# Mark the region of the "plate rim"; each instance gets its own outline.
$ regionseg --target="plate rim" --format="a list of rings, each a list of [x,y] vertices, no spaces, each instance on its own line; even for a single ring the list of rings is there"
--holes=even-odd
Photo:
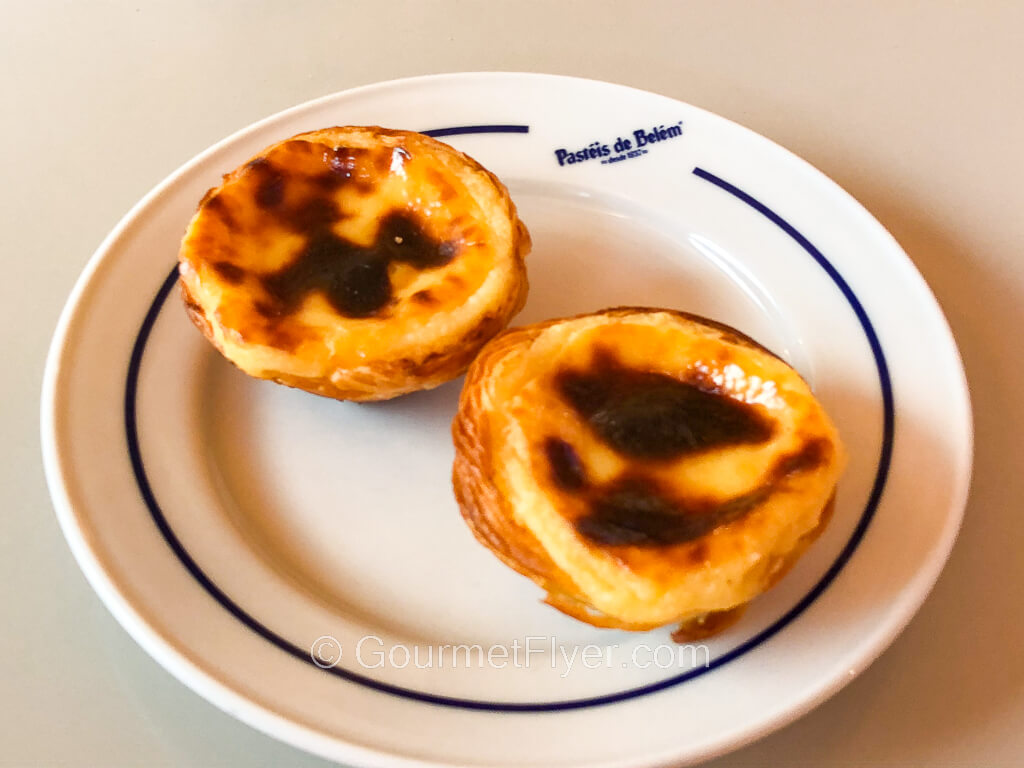
[[[923,297],[933,302],[933,319],[943,332],[942,345],[952,351],[964,404],[964,466],[959,467],[941,533],[931,557],[916,573],[919,584],[888,628],[858,654],[862,662],[857,673],[868,667],[909,623],[931,591],[950,554],[964,516],[973,466],[973,414],[963,361],[948,321],[924,278],[888,230],[867,209],[827,175],[802,158],[768,138],[729,119],[677,99],[630,86],[593,79],[525,72],[451,72],[376,82],[334,92],[291,106],[247,125],[203,150],[173,171],[131,207],[95,250],[77,279],[59,318],[47,356],[42,391],[40,420],[44,470],[61,529],[88,582],[120,624],[138,644],[177,679],[222,710],[266,734],[321,756],[392,765],[455,765],[385,751],[328,734],[295,721],[239,693],[158,632],[121,591],[85,537],[67,487],[58,447],[56,418],[58,390],[65,371],[61,363],[77,312],[103,265],[107,252],[171,186],[214,154],[268,124],[345,97],[417,83],[496,78],[524,78],[616,87],[672,101],[741,129],[744,134],[781,151],[823,181],[849,203],[865,225],[882,235],[899,255],[904,278],[918,281]],[[722,736],[713,748],[692,759],[708,759],[743,746],[801,717],[854,679],[843,675],[787,707],[785,711],[740,733]],[[644,765],[662,764],[674,758],[670,756]]]

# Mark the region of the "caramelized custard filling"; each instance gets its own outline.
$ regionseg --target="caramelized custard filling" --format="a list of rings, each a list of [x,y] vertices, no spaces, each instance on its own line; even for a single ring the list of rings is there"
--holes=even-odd
[[[589,501],[589,513],[576,522],[576,530],[590,541],[609,546],[663,547],[697,540],[717,527],[738,519],[762,502],[770,495],[770,488],[762,487],[723,502],[693,499],[675,499],[662,492],[652,478],[626,474],[601,490]]]
[[[628,467],[606,483],[589,481],[587,470],[576,448],[558,436],[548,436],[542,444],[553,484],[560,490],[584,500],[586,512],[573,518],[576,531],[587,540],[604,546],[665,547],[695,541],[721,526],[739,519],[767,500],[786,476],[814,469],[827,459],[828,447],[815,440],[804,444],[796,451],[778,458],[757,487],[724,500],[701,497],[688,498],[665,488],[648,469],[690,456],[739,446],[764,444],[772,438],[776,425],[763,406],[747,403],[723,391],[698,370],[683,378],[626,367],[607,350],[599,350],[588,369],[562,369],[554,378],[557,392],[599,440],[629,462]]]
[[[589,425],[604,442],[623,455],[648,460],[670,460],[689,454],[736,445],[764,443],[772,437],[772,421],[757,407],[728,396],[699,378],[687,382],[664,374],[625,368],[606,352],[596,356],[594,367],[587,371],[563,371],[556,377],[560,394]]]
[[[403,212],[390,213],[381,223],[374,242],[368,247],[358,245],[337,236],[326,227],[310,233],[308,244],[293,262],[277,272],[261,276],[262,284],[275,303],[268,310],[276,316],[294,312],[311,292],[320,291],[335,310],[344,316],[355,318],[372,316],[392,301],[392,289],[388,268],[395,262],[401,262],[420,270],[435,268],[449,263],[458,251],[457,243],[437,242],[429,238],[410,214]]]
[[[435,239],[428,234],[420,214],[410,209],[393,210],[382,216],[372,242],[363,245],[340,236],[333,230],[336,224],[350,217],[339,202],[341,190],[363,196],[372,194],[383,178],[404,172],[404,164],[412,158],[406,149],[371,150],[345,147],[331,148],[295,139],[280,146],[268,157],[257,158],[244,167],[237,189],[251,197],[251,205],[266,217],[266,225],[301,237],[303,243],[288,263],[273,272],[247,267],[244,249],[257,247],[261,234],[251,222],[243,229],[222,196],[216,194],[203,201],[201,208],[220,219],[229,234],[245,246],[212,263],[212,267],[227,282],[238,286],[251,275],[262,285],[266,298],[253,306],[264,318],[281,318],[296,313],[311,294],[321,294],[335,311],[346,318],[376,317],[395,300],[391,276],[393,265],[403,264],[417,271],[436,269],[450,263],[460,253],[461,241]],[[275,157],[302,158],[301,165],[290,169],[275,163]]]

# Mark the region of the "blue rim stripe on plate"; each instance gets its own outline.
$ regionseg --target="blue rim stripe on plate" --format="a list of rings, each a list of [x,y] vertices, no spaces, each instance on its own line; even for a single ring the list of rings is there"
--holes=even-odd
[[[846,298],[865,333],[877,367],[883,403],[882,442],[875,479],[865,508],[856,527],[840,554],[819,581],[800,601],[769,627],[701,668],[688,671],[665,680],[615,693],[578,699],[547,702],[496,702],[432,694],[382,682],[339,667],[325,667],[315,664],[308,651],[296,646],[270,629],[244,610],[210,579],[185,548],[172,529],[158,503],[147,476],[139,444],[136,408],[138,381],[144,350],[154,324],[178,277],[177,265],[172,269],[157,293],[139,329],[128,366],[124,405],[126,440],[131,463],[140,492],[154,522],[169,547],[200,586],[236,619],[264,639],[300,661],[340,678],[377,691],[425,703],[474,710],[506,712],[546,712],[572,710],[621,702],[673,687],[725,665],[765,642],[802,614],[836,578],[860,543],[881,500],[890,465],[894,435],[894,402],[888,368],[879,339],[863,306],[849,285],[823,254],[790,224],[765,205],[728,182],[697,166],[693,173],[737,198],[772,221],[797,242],[826,272]],[[462,128],[440,129],[430,132],[435,136],[468,133],[526,133],[528,126],[468,126]]]
[[[529,133],[529,125],[477,125],[475,126],[464,126],[444,128],[421,131],[421,133],[435,138],[458,135],[500,133]]]

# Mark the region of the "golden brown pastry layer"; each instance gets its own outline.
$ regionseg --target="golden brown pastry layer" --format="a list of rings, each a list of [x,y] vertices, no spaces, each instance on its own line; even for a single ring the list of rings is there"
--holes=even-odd
[[[540,584],[553,607],[596,626],[641,630],[681,621],[679,639],[705,636],[728,624],[724,620],[777,581],[824,527],[845,457],[836,429],[802,378],[782,360],[733,328],[680,312],[639,308],[619,308],[505,331],[484,348],[469,370],[453,427],[456,455],[452,479],[462,514],[478,539],[511,567]]]
[[[437,140],[412,132],[346,126],[305,133],[273,145],[231,173],[204,197],[186,232],[180,251],[180,281],[187,311],[198,328],[230,360],[248,374],[340,399],[379,400],[438,385],[461,374],[485,342],[501,330],[525,302],[527,283],[524,261],[531,241],[502,182],[470,158]]]

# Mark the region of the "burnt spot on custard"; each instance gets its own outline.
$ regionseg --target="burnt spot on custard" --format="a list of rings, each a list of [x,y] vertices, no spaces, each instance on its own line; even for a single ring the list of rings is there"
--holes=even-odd
[[[206,196],[200,204],[200,208],[210,215],[220,220],[229,231],[237,229],[237,224],[235,219],[221,195],[215,194],[216,190],[211,190]]]
[[[391,289],[388,273],[388,261],[381,258],[370,249],[361,249],[329,232],[324,232],[313,237],[296,260],[278,272],[260,277],[264,287],[273,300],[273,308],[278,316],[290,314],[297,310],[307,296],[315,291],[323,293],[333,308],[341,314],[350,317],[370,317],[391,300]]]
[[[544,448],[546,457],[551,470],[551,475],[556,485],[563,490],[577,491],[583,488],[587,483],[586,473],[581,459],[571,444],[557,437],[550,437],[545,441]]]
[[[304,237],[305,242],[287,265],[273,272],[256,274],[267,296],[253,305],[256,312],[270,320],[296,313],[310,293],[322,294],[337,313],[350,318],[374,317],[394,301],[389,269],[392,263],[402,263],[418,270],[436,269],[451,262],[459,252],[460,242],[433,239],[413,212],[394,211],[381,218],[374,241],[366,246],[335,235],[332,226],[346,217],[335,195],[340,188],[350,186],[362,194],[374,190],[372,172],[379,178],[400,169],[411,156],[401,147],[380,151],[350,148],[322,148],[302,140],[283,144],[279,151],[301,151],[307,155],[318,148],[323,156],[312,161],[319,170],[291,172],[264,156],[248,162],[243,172],[255,206],[279,226]],[[221,260],[212,266],[226,281],[236,285],[244,279],[246,271],[235,263]],[[431,303],[434,299],[428,293],[417,298],[422,303]],[[211,197],[205,203],[209,209],[219,198]]]
[[[370,161],[378,172],[385,173],[389,170],[385,167],[381,170],[381,163],[374,161],[369,150],[353,148],[335,148],[323,150],[322,158],[326,169],[312,178],[316,185],[325,190],[331,190],[346,186],[354,187],[358,192],[366,194],[374,190],[373,181],[360,175],[360,169]],[[408,153],[401,148],[397,148],[389,155],[377,152],[377,158],[385,158],[399,151],[408,158]]]
[[[240,284],[244,279],[246,274],[244,269],[233,262],[222,260],[213,263],[212,267],[222,279],[231,284]]]
[[[265,158],[256,158],[247,165],[248,171],[257,174],[258,179],[254,193],[254,200],[257,206],[263,209],[274,209],[282,203],[284,198],[285,182],[284,174],[276,168]]]
[[[334,200],[327,197],[314,196],[303,200],[297,204],[286,209],[276,212],[278,220],[294,233],[308,235],[312,240],[325,232],[334,223],[341,220],[343,216]]]
[[[669,460],[700,452],[738,445],[764,443],[772,437],[773,424],[760,407],[742,402],[720,391],[711,383],[697,376],[684,381],[664,374],[627,368],[610,355],[603,352],[596,355],[593,366],[583,371],[565,370],[556,375],[556,386],[561,395],[604,442],[627,457],[650,460]]]
[[[699,539],[692,544],[686,551],[686,559],[693,565],[701,565],[707,561],[709,556],[709,548],[706,539]]]
[[[666,492],[656,479],[635,468],[627,470],[611,481],[601,484],[590,483],[581,456],[570,443],[558,437],[547,437],[543,443],[543,452],[551,481],[558,489],[582,500],[585,512],[572,523],[582,537],[597,544],[613,547],[627,546],[653,548],[696,542],[686,556],[696,565],[706,559],[707,551],[698,541],[715,529],[742,518],[768,499],[776,485],[777,468],[757,488],[725,500],[676,497]]]
[[[573,521],[578,534],[593,543],[611,547],[665,547],[698,541],[717,528],[742,518],[768,499],[779,482],[793,474],[814,470],[830,458],[831,445],[825,440],[806,440],[800,447],[776,460],[757,488],[729,499],[685,498],[669,494],[656,479],[643,471],[643,463],[658,463],[730,447],[763,444],[772,438],[776,425],[763,408],[732,397],[699,369],[680,377],[626,367],[609,350],[599,349],[586,369],[565,369],[555,374],[554,384],[559,394],[601,441],[623,456],[639,463],[603,485],[586,484],[586,471],[575,449],[561,439],[548,437],[543,449],[554,485],[582,500],[585,512]],[[706,557],[706,549],[693,549],[691,560],[697,564]]]
[[[393,171],[400,171],[406,162],[411,159],[411,155],[407,150],[402,147],[394,147],[388,152],[380,152],[372,153],[371,157],[371,161],[377,174],[381,176]]]
[[[832,455],[832,446],[828,441],[822,438],[815,438],[803,442],[799,448],[792,452],[782,456],[778,459],[772,471],[773,478],[779,480],[792,475],[815,470],[829,461]]]
[[[826,439],[816,438],[805,441],[796,449],[778,458],[767,473],[760,486],[749,492],[724,500],[674,498],[665,493],[654,479],[636,470],[626,472],[607,485],[588,489],[581,483],[566,483],[564,477],[585,477],[585,470],[574,449],[566,443],[554,447],[550,437],[544,446],[553,477],[560,489],[582,495],[587,512],[575,522],[576,531],[594,543],[609,546],[664,547],[690,542],[698,542],[688,555],[691,562],[698,565],[707,555],[698,540],[720,526],[739,520],[767,500],[778,486],[793,475],[816,470],[831,460],[833,448]],[[574,457],[574,463],[569,464],[567,456]]]
[[[320,291],[338,313],[351,318],[370,317],[389,304],[393,298],[388,268],[392,262],[400,262],[422,270],[439,267],[450,262],[458,250],[454,244],[434,241],[425,234],[412,216],[403,212],[394,212],[383,218],[373,243],[368,246],[358,245],[336,235],[324,226],[311,236],[306,246],[291,263],[277,272],[261,276],[261,280],[268,294],[273,300],[278,314],[289,314],[295,311],[309,294]]]
[[[760,488],[725,501],[689,500],[673,499],[661,490],[653,479],[638,475],[625,474],[590,499],[588,514],[576,521],[576,530],[589,541],[608,546],[664,547],[697,540],[718,527],[737,520],[765,501],[770,494],[770,488]]]

